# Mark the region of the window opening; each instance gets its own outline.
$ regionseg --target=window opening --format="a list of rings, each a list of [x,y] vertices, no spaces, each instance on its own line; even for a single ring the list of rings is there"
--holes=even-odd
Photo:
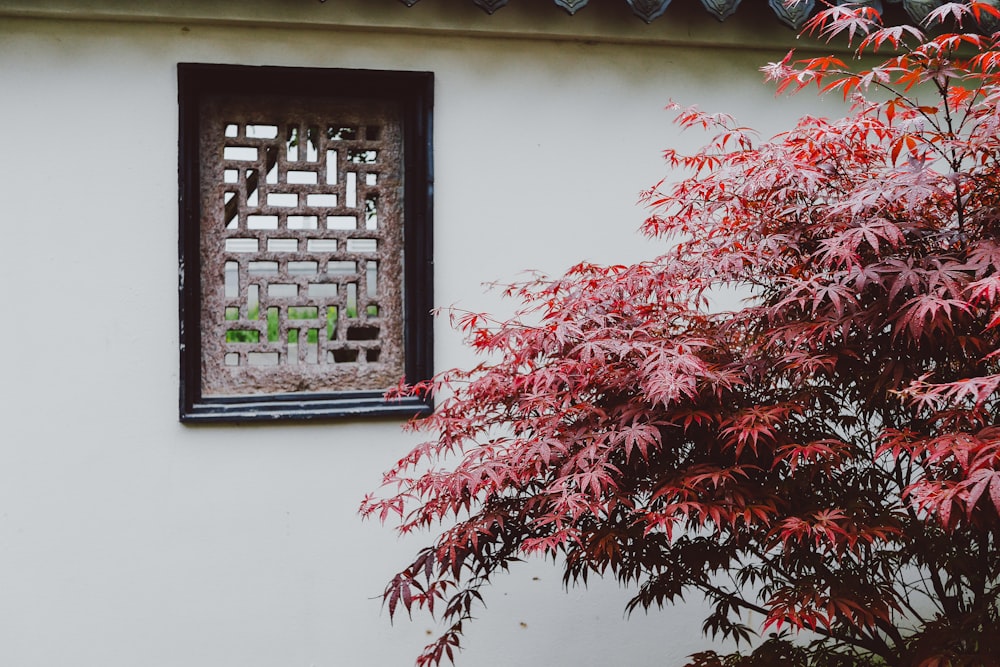
[[[206,420],[425,412],[431,399],[384,400],[383,393],[404,378],[415,382],[430,376],[430,271],[429,128],[430,76],[422,73],[387,73],[181,65],[182,201],[182,419]],[[296,91],[313,89],[327,92],[304,96]],[[292,86],[297,76],[311,86]]]

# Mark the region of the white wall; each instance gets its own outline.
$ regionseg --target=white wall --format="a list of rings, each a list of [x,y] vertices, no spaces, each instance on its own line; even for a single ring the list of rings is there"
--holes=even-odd
[[[180,61],[430,70],[436,72],[436,302],[478,309],[505,309],[480,283],[513,278],[524,268],[559,271],[577,260],[630,261],[657,252],[634,232],[644,215],[634,204],[638,191],[661,177],[659,150],[679,139],[663,107],[670,98],[737,112],[749,123],[774,131],[785,119],[816,105],[812,100],[774,100],[755,68],[784,53],[672,47],[676,26],[648,27],[626,16],[643,41],[619,45],[614,34],[591,42],[542,39],[519,33],[468,36],[469,26],[515,25],[517,8],[491,18],[462,2],[461,26],[426,26],[417,33],[337,28],[335,3],[296,10],[296,23],[269,28],[279,0],[228,3],[228,12],[260,15],[255,25],[228,24],[217,1],[215,18],[185,20],[184,12],[143,22],[41,18],[0,8],[0,117],[4,131],[0,164],[3,227],[0,425],[0,664],[15,667],[276,667],[410,665],[434,626],[425,616],[391,627],[378,599],[385,581],[424,540],[397,540],[390,530],[358,520],[356,506],[384,469],[415,441],[391,421],[184,427],[177,422],[177,127],[175,65]],[[470,634],[460,666],[669,665],[711,643],[700,637],[700,617],[685,607],[623,620],[626,593],[610,582],[564,595],[555,569],[531,564],[498,583]],[[442,321],[436,330],[438,368],[470,363],[469,355]],[[595,31],[584,10],[577,17],[543,14],[552,30],[571,32],[574,20]],[[385,16],[398,23],[432,1],[411,9],[385,2]],[[306,29],[310,11],[330,26]],[[359,3],[346,3],[343,16],[356,19]]]

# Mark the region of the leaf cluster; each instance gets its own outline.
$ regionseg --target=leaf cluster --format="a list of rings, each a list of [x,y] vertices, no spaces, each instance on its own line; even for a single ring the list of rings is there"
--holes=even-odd
[[[808,28],[826,37],[853,37],[858,54],[890,52],[878,66],[855,71],[835,57],[795,60],[793,54],[763,69],[780,91],[816,85],[854,101],[844,119],[801,118],[792,129],[765,141],[727,116],[674,106],[680,126],[709,132],[709,141],[693,154],[665,151],[672,176],[642,194],[650,213],[643,232],[674,243],[664,256],[631,266],[577,265],[560,278],[537,277],[506,289],[524,307],[515,318],[498,322],[483,314],[455,314],[455,323],[487,361],[470,370],[451,370],[410,391],[448,394],[434,414],[410,426],[431,435],[386,473],[382,493],[365,497],[362,513],[397,522],[399,531],[433,530],[438,537],[387,585],[384,596],[390,614],[422,608],[445,619],[446,630],[417,661],[420,666],[452,660],[484,586],[519,559],[538,555],[561,563],[567,585],[606,575],[635,588],[629,611],[676,603],[690,593],[704,596],[713,604],[704,631],[749,642],[757,631],[775,632],[748,655],[697,654],[689,665],[995,665],[991,639],[1000,629],[1000,422],[1000,52],[999,41],[960,26],[1000,14],[988,4],[947,3],[927,17],[934,37],[917,28],[883,27],[871,9],[838,6],[818,15]],[[741,309],[713,312],[709,297],[721,289],[748,295]],[[790,641],[787,631],[812,633],[812,643]],[[764,620],[758,629],[745,623],[751,613]]]

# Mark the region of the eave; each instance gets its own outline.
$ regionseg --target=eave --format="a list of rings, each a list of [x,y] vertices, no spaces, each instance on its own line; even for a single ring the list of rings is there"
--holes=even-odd
[[[799,30],[818,9],[816,0],[768,0],[768,5],[778,20],[791,28]],[[650,23],[664,15],[673,0],[623,0],[631,12],[644,21]],[[919,23],[934,9],[943,4],[944,0],[885,0],[891,4],[900,4],[912,22]],[[721,22],[735,14],[743,0],[700,0],[706,11]],[[590,0],[553,0],[555,5],[563,9],[572,15],[587,6]],[[507,5],[510,0],[472,0],[472,2],[490,15]],[[881,0],[864,0],[850,4],[869,5],[882,14],[883,8]],[[420,0],[399,0],[405,5],[413,6]],[[848,4],[847,0],[837,0],[837,4]]]

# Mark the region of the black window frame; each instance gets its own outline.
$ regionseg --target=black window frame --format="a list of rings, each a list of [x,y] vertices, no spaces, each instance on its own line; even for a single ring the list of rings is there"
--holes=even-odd
[[[350,417],[409,417],[430,414],[434,398],[428,394],[387,400],[381,390],[313,393],[260,394],[243,396],[203,396],[201,362],[201,214],[199,146],[200,136],[199,104],[203,96],[217,94],[310,96],[328,97],[331,90],[350,91],[344,97],[392,100],[401,105],[403,134],[404,213],[403,246],[403,344],[406,381],[411,384],[428,380],[433,376],[433,227],[432,223],[433,185],[432,136],[434,75],[430,72],[179,63],[177,67],[179,122],[179,256],[180,421],[187,423],[326,419]]]

